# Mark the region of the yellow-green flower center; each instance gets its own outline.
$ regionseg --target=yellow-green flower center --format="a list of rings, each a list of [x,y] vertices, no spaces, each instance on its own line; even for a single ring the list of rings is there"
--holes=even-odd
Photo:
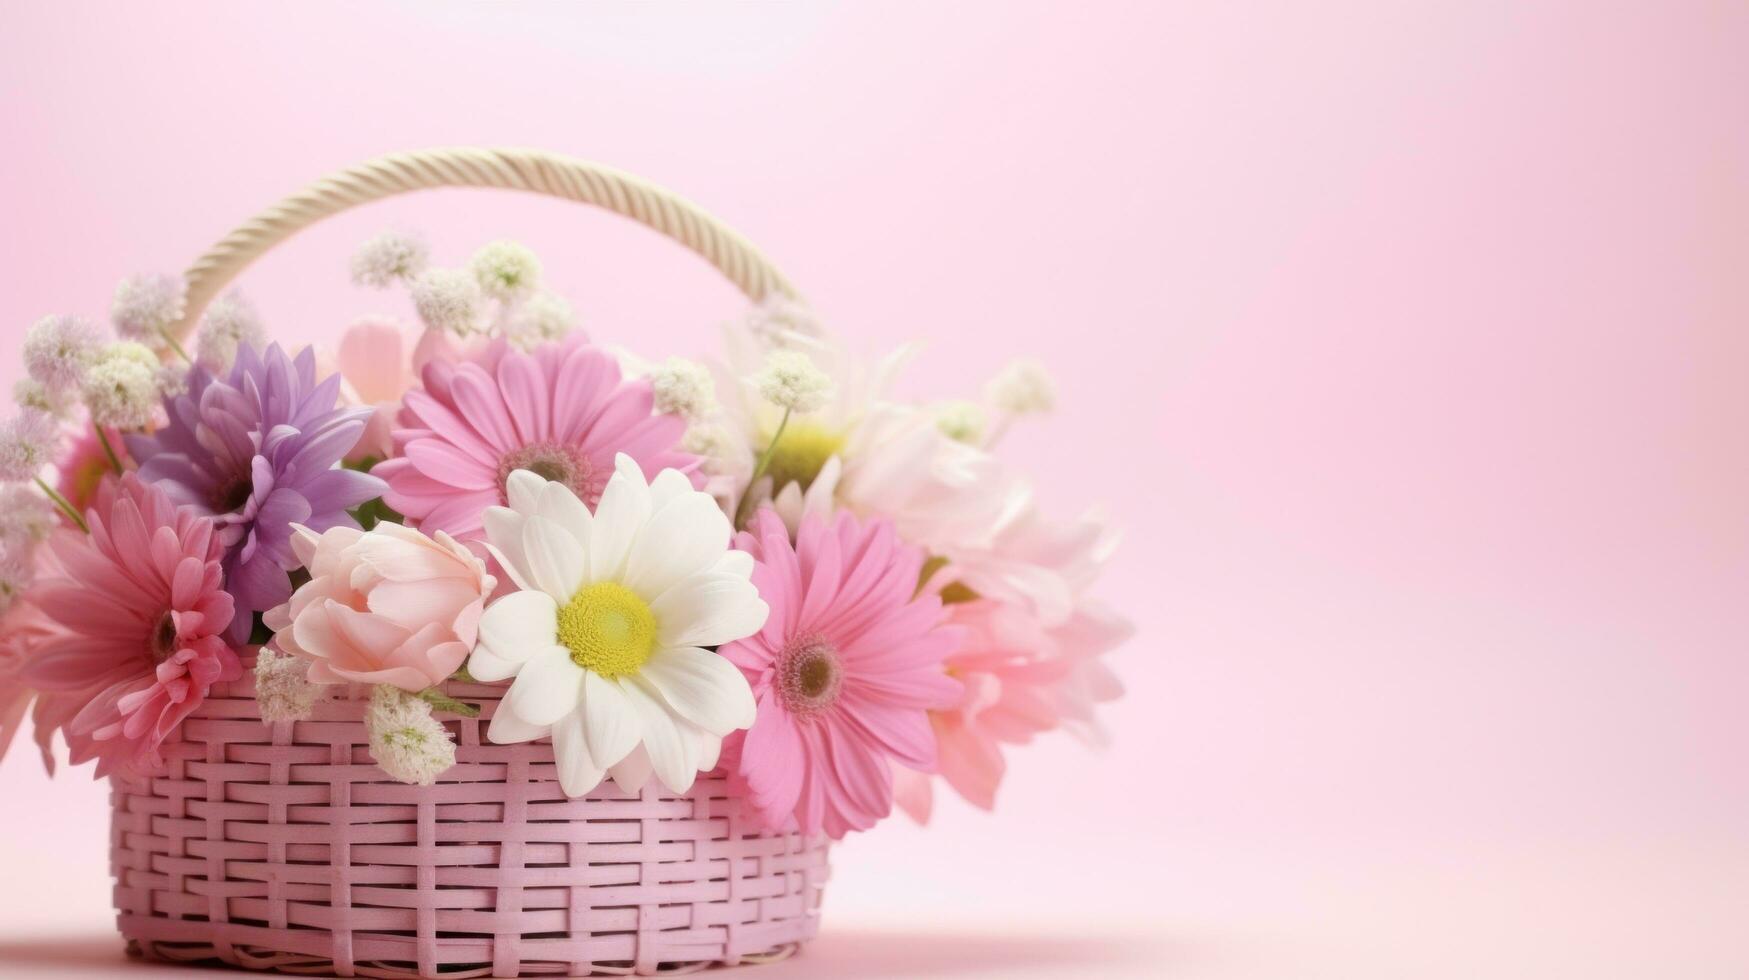
[[[633,591],[616,582],[601,582],[581,588],[557,613],[558,641],[569,650],[572,659],[578,666],[607,678],[638,672],[653,652],[656,638],[656,620],[648,604]]]
[[[798,483],[803,490],[807,490],[828,459],[841,451],[846,440],[844,434],[817,423],[793,420],[784,429],[779,439],[771,448],[771,457],[767,472],[771,477],[773,491],[779,490],[791,482]]]

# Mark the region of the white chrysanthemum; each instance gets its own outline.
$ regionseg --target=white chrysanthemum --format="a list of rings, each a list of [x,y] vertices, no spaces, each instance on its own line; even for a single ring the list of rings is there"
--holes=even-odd
[[[302,721],[310,718],[314,705],[326,694],[324,685],[314,684],[307,679],[308,664],[300,658],[276,653],[271,647],[263,646],[258,651],[255,669],[255,688],[260,716],[264,722]]]
[[[677,415],[691,422],[699,421],[713,412],[716,408],[714,383],[708,369],[699,363],[678,357],[672,357],[650,374],[655,410],[660,413]]]
[[[971,402],[960,401],[947,403],[937,407],[935,416],[938,429],[949,438],[955,441],[972,445],[982,445],[986,432],[987,422],[984,410],[978,405]]]
[[[60,433],[58,423],[50,416],[39,411],[25,410],[0,425],[0,481],[13,482],[27,482],[36,477],[42,469],[52,463]]]
[[[720,507],[676,470],[664,470],[648,484],[636,462],[622,454],[593,515],[568,487],[523,470],[511,473],[507,488],[509,507],[489,507],[484,516],[489,546],[519,589],[490,605],[480,621],[480,641],[467,666],[474,678],[489,682],[515,678],[492,719],[487,739],[501,745],[551,736],[562,787],[571,797],[588,793],[609,774],[624,791],[637,792],[652,772],[670,791],[685,792],[699,773],[715,767],[723,736],[753,724],[756,708],[746,679],[729,661],[708,649],[753,634],[770,612],[750,581],[752,556],[729,548],[731,529]]]
[[[501,301],[513,301],[527,295],[539,285],[542,269],[540,261],[533,251],[519,242],[503,240],[490,243],[478,250],[471,259],[470,267],[483,294]]]
[[[267,334],[255,307],[238,292],[232,291],[221,297],[210,306],[201,320],[196,339],[196,362],[214,374],[222,375],[230,370],[240,344],[260,349],[267,345]]]
[[[781,350],[768,353],[763,368],[752,380],[765,400],[778,407],[800,413],[812,412],[824,406],[832,395],[832,381],[807,354],[800,351]]]
[[[13,385],[13,401],[21,408],[42,412],[58,418],[65,418],[73,403],[73,393],[52,390],[33,377],[25,377],[20,379]]]
[[[23,346],[23,359],[29,376],[51,392],[63,392],[77,387],[97,349],[99,335],[96,327],[84,318],[52,314],[40,319],[27,331]]]
[[[47,538],[56,523],[54,507],[48,498],[28,483],[9,483],[0,486],[0,549],[12,549],[16,551]]]
[[[165,275],[137,275],[123,280],[116,289],[111,310],[111,318],[118,334],[123,338],[140,342],[156,350],[168,344],[165,331],[183,317],[185,309],[185,284],[180,277]]]
[[[455,763],[455,745],[447,729],[432,716],[432,706],[415,696],[388,685],[378,685],[372,690],[371,702],[364,718],[372,757],[389,776],[405,784],[430,785]]]
[[[417,313],[428,327],[462,335],[474,333],[479,320],[482,295],[478,282],[468,272],[452,269],[433,269],[422,274],[412,285],[411,294]]]
[[[1009,415],[1048,412],[1054,408],[1056,399],[1055,385],[1050,375],[1040,363],[1034,360],[1016,360],[1003,369],[987,385],[986,396],[997,409]]]
[[[412,233],[389,231],[378,235],[360,245],[352,257],[351,268],[352,279],[357,284],[383,288],[399,280],[412,281],[424,273],[429,263],[428,247],[422,238]]]
[[[159,402],[161,387],[160,371],[162,364],[152,351],[140,343],[122,341],[107,345],[100,352],[86,375],[81,387],[81,397],[96,424],[126,430],[142,429],[150,421]]]
[[[504,320],[505,337],[518,349],[526,351],[542,343],[561,339],[575,328],[576,317],[571,303],[559,294],[542,289],[512,309]]]

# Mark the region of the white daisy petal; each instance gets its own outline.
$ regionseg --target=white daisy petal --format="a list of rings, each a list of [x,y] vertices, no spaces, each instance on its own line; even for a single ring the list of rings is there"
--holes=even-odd
[[[549,735],[551,726],[529,724],[503,708],[502,703],[492,717],[487,732],[487,740],[494,744],[513,744],[531,741]]]
[[[733,533],[728,518],[708,494],[695,492],[674,499],[653,514],[639,532],[632,546],[621,580],[628,587],[643,596],[658,596],[686,576],[709,568],[726,550]]]
[[[592,757],[601,765],[612,766],[621,762],[640,743],[641,729],[638,716],[617,683],[587,671],[584,678],[583,729]]]
[[[755,563],[753,556],[747,552],[736,550],[729,550],[716,560],[710,569],[715,573],[734,576],[745,579],[749,578],[753,570]]]
[[[552,733],[556,766],[562,788],[566,795],[573,798],[584,796],[600,784],[606,773],[590,755],[584,733],[584,720],[580,711],[573,711],[554,725]]]
[[[659,510],[669,502],[694,491],[691,481],[682,473],[673,469],[663,469],[650,484],[652,509]]]
[[[615,474],[610,478],[594,512],[588,551],[589,556],[590,582],[618,579],[625,563],[632,541],[651,514],[650,494],[641,474],[625,455],[617,457],[626,464],[617,466]]]
[[[482,516],[488,547],[512,580],[522,589],[530,588],[526,558],[522,542],[522,530],[525,518],[513,510],[501,507],[488,507]]]
[[[556,637],[557,603],[543,592],[523,591],[509,594],[493,602],[482,615],[479,626],[479,644],[469,661],[469,671],[478,681],[497,682],[516,675],[533,655],[552,648]]]
[[[638,713],[643,727],[643,747],[647,754],[654,774],[661,783],[674,793],[685,793],[697,778],[696,747],[690,739],[684,738],[677,724],[657,695],[647,690],[637,677],[631,677],[622,687],[630,703]]]
[[[506,492],[509,508],[524,515],[531,515],[537,512],[540,495],[549,481],[530,470],[518,469],[511,472],[506,481]]]
[[[590,540],[592,518],[587,508],[570,488],[560,482],[548,482],[540,493],[536,515],[565,529],[581,545],[587,545]]]
[[[522,541],[530,578],[533,584],[561,604],[567,602],[582,585],[585,563],[583,546],[568,530],[555,522],[536,516],[527,518],[523,526]]]
[[[715,736],[724,736],[734,730],[751,726],[757,712],[749,684],[739,669],[720,655],[693,646],[657,650],[640,671],[639,679],[658,692],[667,705],[683,718]]]
[[[502,702],[500,710],[509,710],[524,722],[535,725],[552,725],[577,707],[584,671],[572,661],[569,651],[561,646],[550,646],[524,664]]]
[[[702,772],[709,772],[718,766],[723,739],[695,726],[682,722],[681,727],[688,737],[692,739],[695,745],[697,769]]]
[[[748,579],[712,571],[689,576],[664,592],[650,605],[658,626],[658,643],[667,647],[717,646],[752,635],[764,626],[770,610]]]
[[[652,774],[652,767],[646,751],[640,743],[623,761],[609,768],[611,777],[622,792],[632,795],[639,795]]]

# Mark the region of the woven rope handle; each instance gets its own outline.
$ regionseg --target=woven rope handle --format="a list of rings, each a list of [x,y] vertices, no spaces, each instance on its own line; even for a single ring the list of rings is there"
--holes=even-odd
[[[490,187],[532,192],[595,205],[634,219],[697,252],[755,302],[774,292],[793,296],[794,290],[768,259],[750,243],[697,206],[668,191],[613,168],[567,156],[526,149],[445,148],[384,156],[327,176],[259,214],[230,233],[186,270],[187,301],[185,318],[172,328],[173,335],[183,338],[218,293],[257,258],[284,239],[319,220],[352,207],[410,191],[444,187]]]

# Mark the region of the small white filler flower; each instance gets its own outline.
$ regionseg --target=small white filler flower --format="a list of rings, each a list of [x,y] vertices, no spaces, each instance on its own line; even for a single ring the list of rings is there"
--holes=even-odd
[[[986,397],[1000,411],[1008,415],[1018,415],[1048,412],[1054,408],[1056,400],[1055,383],[1042,364],[1034,360],[1016,360],[1008,365],[989,382],[986,389]]]
[[[185,284],[180,277],[165,275],[136,275],[123,280],[116,289],[111,307],[111,318],[119,336],[159,350],[169,342],[165,331],[183,317],[185,309]]]
[[[308,663],[298,657],[276,653],[270,646],[263,646],[258,650],[255,668],[255,691],[260,714],[263,722],[301,721],[309,718],[315,704],[324,697],[324,686],[307,680]]]
[[[714,382],[708,369],[701,364],[679,357],[672,357],[650,374],[655,410],[660,413],[677,415],[690,422],[700,421],[716,410]]]
[[[267,334],[260,318],[253,305],[237,291],[231,291],[215,301],[202,318],[196,337],[195,362],[215,374],[223,374],[230,369],[240,345],[247,345],[258,350],[267,346]]]
[[[504,332],[507,339],[520,350],[526,351],[544,342],[558,340],[575,329],[576,317],[572,304],[562,296],[549,290],[540,290],[511,310],[504,320]]]
[[[723,736],[753,724],[756,708],[742,672],[710,648],[748,636],[763,626],[769,610],[750,581],[752,557],[730,549],[730,525],[715,501],[675,470],[665,470],[648,484],[636,462],[622,454],[593,515],[568,487],[520,469],[509,476],[508,507],[489,507],[484,518],[490,548],[520,589],[490,605],[480,621],[480,642],[467,665],[471,676],[486,683],[514,678],[491,721],[486,737],[495,744],[524,742],[551,735],[562,788],[570,796],[585,795],[609,775],[626,792],[639,791],[652,773],[671,791],[682,793],[717,762]]]
[[[799,413],[812,412],[824,406],[832,394],[831,378],[818,368],[807,354],[791,350],[778,350],[768,354],[763,368],[751,379],[762,397],[775,406]]]
[[[53,462],[53,456],[59,437],[59,425],[52,417],[44,413],[26,409],[0,425],[0,482],[28,482],[35,478],[42,470]]]
[[[357,284],[383,288],[397,281],[412,281],[424,273],[429,263],[429,250],[423,239],[413,233],[390,231],[378,235],[360,245],[352,257],[351,268],[352,279]]]
[[[470,267],[484,295],[503,302],[514,301],[527,295],[539,285],[542,269],[540,261],[533,251],[519,242],[503,240],[490,243],[477,251],[471,259]]]
[[[87,320],[71,316],[51,315],[38,320],[27,332],[23,346],[23,357],[29,377],[38,382],[50,393],[59,393],[77,388],[96,353],[99,337],[97,328]]]
[[[156,355],[143,344],[122,340],[104,347],[86,374],[81,389],[81,396],[96,424],[126,430],[142,429],[151,419],[159,401],[161,363]]]
[[[364,718],[372,758],[389,776],[403,783],[432,786],[437,777],[455,764],[455,745],[447,729],[432,716],[432,706],[419,698],[389,685],[378,685],[372,690],[371,701]]]
[[[474,276],[465,271],[452,269],[434,269],[424,273],[412,283],[411,296],[417,313],[428,327],[459,335],[471,334],[477,329],[482,299],[480,287]]]

